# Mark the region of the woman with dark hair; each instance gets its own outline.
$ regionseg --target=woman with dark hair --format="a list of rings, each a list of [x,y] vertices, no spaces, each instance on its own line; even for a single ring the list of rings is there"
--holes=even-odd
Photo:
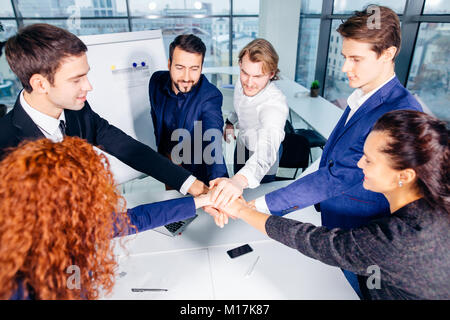
[[[364,154],[357,164],[364,172],[363,185],[365,189],[381,193],[387,198],[390,206],[391,216],[372,221],[368,225],[346,230],[338,228],[330,229],[277,216],[270,216],[256,211],[241,200],[237,200],[231,205],[222,209],[227,214],[242,219],[270,237],[307,255],[328,264],[350,270],[358,275],[358,283],[365,299],[450,299],[450,218],[449,165],[450,161],[449,142],[449,133],[444,122],[420,112],[401,110],[387,113],[378,120],[364,145]]]
[[[206,195],[194,199],[190,197],[149,204],[126,210],[125,201],[116,188],[107,158],[96,153],[91,145],[82,139],[74,137],[66,137],[63,142],[55,143],[47,139],[25,142],[11,152],[0,164],[0,299],[96,299],[101,291],[109,294],[113,288],[117,263],[114,258],[112,238],[146,230],[169,223],[195,216],[196,208],[206,205],[210,198]],[[67,273],[75,265],[80,272],[80,288],[69,288],[68,283],[71,273]]]

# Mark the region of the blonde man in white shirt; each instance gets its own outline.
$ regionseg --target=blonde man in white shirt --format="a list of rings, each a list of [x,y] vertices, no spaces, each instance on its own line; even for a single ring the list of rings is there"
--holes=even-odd
[[[231,178],[219,178],[210,182],[210,187],[217,187],[212,195],[212,199],[218,207],[236,199],[241,196],[244,188],[255,188],[262,183],[274,181],[277,171],[282,150],[281,143],[284,138],[284,128],[288,113],[288,108],[285,96],[273,81],[278,79],[278,56],[274,48],[266,39],[255,39],[242,49],[239,55],[240,77],[235,85],[234,98],[234,112],[227,118],[224,133],[224,138],[229,144],[229,137],[237,138],[234,133],[235,125],[239,130],[234,157],[234,171],[235,175]]]

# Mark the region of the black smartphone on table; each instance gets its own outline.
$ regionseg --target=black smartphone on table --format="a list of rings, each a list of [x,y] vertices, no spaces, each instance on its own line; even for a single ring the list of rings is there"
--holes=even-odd
[[[247,244],[244,245],[227,251],[227,253],[230,257],[231,258],[235,258],[242,255],[253,251],[253,249]]]

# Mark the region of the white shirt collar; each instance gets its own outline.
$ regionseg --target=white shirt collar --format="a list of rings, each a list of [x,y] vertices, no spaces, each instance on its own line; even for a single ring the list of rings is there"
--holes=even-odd
[[[395,72],[394,75],[385,82],[378,87],[366,94],[364,94],[363,90],[359,88],[354,91],[349,97],[347,100],[349,106],[353,113],[363,104],[374,94],[385,85],[393,79],[396,77]]]
[[[24,97],[24,90],[22,90],[20,94],[20,102],[22,106],[25,111],[44,134],[47,138],[50,136],[58,136],[62,135],[59,128],[60,120],[66,121],[64,111],[62,112],[58,119],[56,119],[41,112],[30,106],[27,102]]]

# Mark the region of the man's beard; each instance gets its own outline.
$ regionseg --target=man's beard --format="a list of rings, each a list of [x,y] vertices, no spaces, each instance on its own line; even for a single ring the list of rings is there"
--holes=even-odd
[[[179,92],[186,93],[191,91],[192,89],[192,88],[197,84],[193,82],[195,81],[190,81],[186,82],[182,82],[180,83],[187,84],[191,84],[191,87],[189,88],[184,86],[180,87],[177,81],[173,83],[176,88]],[[181,90],[184,89],[186,90]]]

